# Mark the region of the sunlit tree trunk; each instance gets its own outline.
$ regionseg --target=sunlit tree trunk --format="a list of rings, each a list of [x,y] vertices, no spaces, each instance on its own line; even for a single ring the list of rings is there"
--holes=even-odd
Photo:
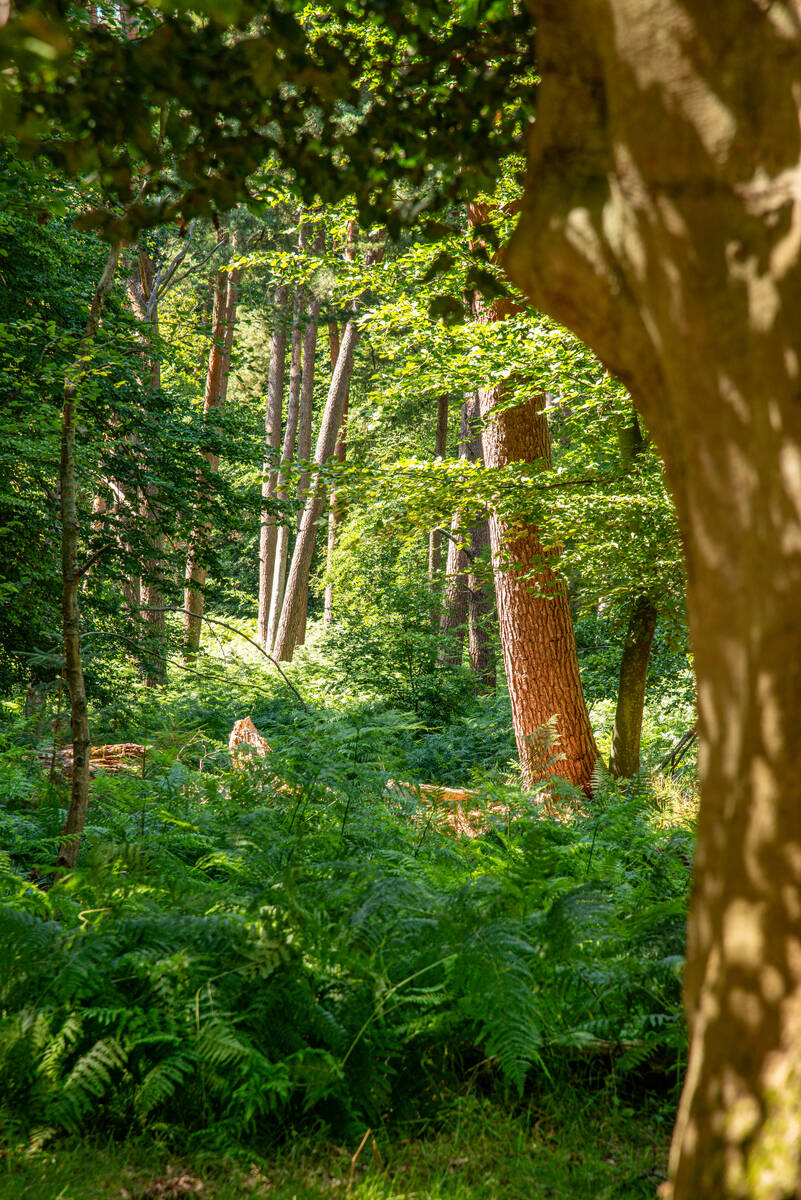
[[[307,587],[319,520],[326,502],[326,489],[320,468],[330,459],[335,449],[353,368],[353,359],[359,336],[359,330],[354,320],[349,320],[344,328],[318,437],[314,460],[318,469],[313,474],[296,541],[287,580],[284,602],[276,636],[273,653],[280,660],[291,660],[297,641],[303,609],[303,600]]]
[[[287,412],[276,493],[276,500],[286,503],[289,495],[288,482],[296,446],[299,418],[301,382],[301,359],[303,331],[300,322],[300,312],[302,301],[300,290],[296,289],[294,301],[290,361],[289,390]],[[283,521],[277,528],[275,559],[268,628],[267,647],[272,649],[284,593],[289,533],[288,525]]]
[[[212,342],[209,354],[204,399],[204,417],[207,421],[215,410],[223,410],[226,400],[242,273],[241,267],[218,271],[215,280],[212,315]],[[200,646],[207,569],[203,560],[205,543],[210,533],[208,522],[201,519],[193,532],[187,555],[184,597],[184,656],[193,656]],[[210,485],[209,476],[217,472],[219,461],[218,453],[206,448],[203,452],[209,474],[199,474],[196,512],[202,511],[204,496]],[[239,232],[234,230],[232,241],[233,257],[237,257],[241,247]]]
[[[271,593],[274,570],[277,527],[272,508],[278,482],[278,459],[281,441],[286,344],[286,311],[288,288],[282,284],[275,288],[265,424],[265,457],[262,481],[262,505],[259,550],[259,584],[258,639],[263,645],[267,644]]]
[[[61,418],[60,489],[61,523],[62,622],[65,667],[64,672],[69,691],[73,757],[70,801],[58,851],[57,866],[72,869],[76,863],[89,803],[90,733],[87,698],[82,664],[79,589],[82,571],[79,562],[79,530],[75,460],[77,413],[84,358],[88,355],[99,326],[107,298],[112,288],[120,251],[119,243],[114,243],[110,248],[103,273],[95,291],[85,329],[76,359],[66,375]]]
[[[297,457],[300,463],[309,461],[311,454],[311,435],[316,357],[320,308],[320,301],[312,297],[307,309],[302,358],[302,375]],[[300,527],[309,479],[308,471],[300,469],[297,488],[298,510],[296,530]],[[308,595],[308,591],[302,596],[297,644],[302,645],[305,641]],[[318,228],[313,247],[314,253],[322,255],[325,249],[325,234],[322,222],[318,222]]]
[[[573,625],[566,585],[556,568],[559,551],[543,544],[537,525],[506,519],[500,506],[490,513],[489,526],[501,642],[524,787],[532,787],[544,774],[559,774],[587,792],[598,756],[581,684]],[[550,440],[542,393],[512,408],[504,407],[504,387],[480,392],[485,467],[493,469],[517,462],[550,464]],[[540,733],[555,716],[559,758],[548,753]]]
[[[343,516],[343,505],[336,486],[330,488],[327,539],[326,574],[327,578],[324,595],[324,627],[329,628],[333,620],[333,601],[334,587],[333,580],[337,539],[339,527]],[[342,464],[347,460],[347,429],[348,397],[346,396],[342,417],[342,421],[333,457],[337,463]],[[339,336],[336,323],[330,323],[329,328],[329,342],[332,373],[335,369],[339,350]]]
[[[689,621],[698,683],[700,807],[684,986],[692,1042],[670,1161],[673,1200],[795,1200],[801,1188],[801,771],[801,620],[801,236],[798,133],[801,126],[801,17],[796,3],[761,4],[737,0],[575,0],[563,5],[532,1],[542,82],[530,152],[529,187],[506,263],[535,305],[571,327],[629,387],[659,446],[674,499],[686,553]]]

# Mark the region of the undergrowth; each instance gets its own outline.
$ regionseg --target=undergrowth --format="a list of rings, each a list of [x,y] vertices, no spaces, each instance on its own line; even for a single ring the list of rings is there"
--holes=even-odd
[[[398,715],[319,716],[295,706],[269,759],[234,770],[213,736],[157,741],[139,774],[98,776],[79,869],[54,880],[51,867],[63,814],[64,790],[21,746],[7,744],[0,772],[14,782],[0,811],[0,962],[0,1117],[9,1141],[102,1130],[118,1138],[138,1130],[188,1145],[269,1147],[299,1128],[329,1130],[332,1137],[352,1140],[365,1129],[434,1121],[446,1097],[465,1087],[514,1098],[563,1078],[673,1095],[684,1059],[679,989],[691,834],[659,820],[643,781],[625,794],[606,783],[586,815],[570,803],[555,817],[540,797],[503,791],[506,812],[488,811],[483,835],[460,841],[412,796],[400,801],[386,794],[386,745]]]

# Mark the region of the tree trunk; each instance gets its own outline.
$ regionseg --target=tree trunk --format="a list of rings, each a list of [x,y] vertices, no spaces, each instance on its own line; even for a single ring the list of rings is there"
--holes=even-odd
[[[648,665],[658,616],[657,610],[646,596],[634,601],[628,623],[621,661],[617,703],[609,766],[611,775],[622,778],[631,778],[640,769],[640,745]]]
[[[491,584],[486,575],[487,566],[486,559],[490,544],[489,526],[486,517],[472,528],[467,585],[468,613],[468,644],[470,668],[476,691],[494,691],[496,684],[495,662],[490,627],[493,615],[493,598],[491,592]]]
[[[460,513],[456,513],[452,519],[447,551],[444,585],[439,623],[441,636],[440,663],[460,666],[462,660],[465,634],[467,625],[468,595],[467,575],[470,563],[470,557],[460,540],[464,537],[463,525]],[[470,424],[474,410],[474,397],[461,404],[459,458],[470,458],[472,444]]]
[[[306,591],[319,521],[325,504],[326,489],[320,468],[329,460],[335,448],[352,373],[354,355],[360,332],[353,319],[345,325],[329,390],[315,452],[316,470],[312,478],[297,537],[287,581],[283,607],[277,631],[273,653],[279,660],[290,661],[296,645],[303,609],[303,596]]]
[[[311,431],[313,408],[315,368],[320,305],[319,300],[311,299],[308,306],[302,358],[302,376],[297,458],[299,462],[308,462],[311,454]],[[299,474],[297,495],[299,503],[296,531],[300,526],[309,478],[308,471],[301,470]],[[302,645],[305,640],[306,623],[308,603],[308,591],[301,599],[301,611],[297,644]],[[320,222],[313,247],[315,254],[322,254],[325,249],[325,237],[324,228]]]
[[[204,418],[208,419],[213,410],[222,410],[226,404],[228,383],[242,272],[240,267],[229,270],[218,270],[215,281],[212,317],[212,343],[209,354],[204,400]],[[188,658],[197,653],[200,645],[207,569],[203,562],[203,549],[210,532],[208,522],[200,520],[192,535],[187,555],[184,598],[184,657]],[[204,495],[210,484],[201,471],[198,478],[198,495],[195,512],[202,511]],[[210,474],[216,473],[219,463],[218,454],[206,448],[203,453]],[[240,241],[235,230],[232,245],[234,259],[240,251]]]
[[[497,508],[490,515],[489,525],[500,633],[524,788],[533,786],[549,773],[562,776],[584,791],[591,791],[591,776],[598,756],[581,685],[573,626],[565,580],[554,570],[559,551],[543,545],[536,525],[508,522]],[[550,440],[542,393],[514,408],[495,408],[504,398],[503,387],[480,392],[485,465],[489,470],[515,462],[550,464]],[[545,728],[556,717],[558,754],[553,754]]]
[[[90,734],[86,691],[82,663],[80,636],[79,587],[82,573],[78,563],[79,531],[75,464],[76,420],[83,363],[99,326],[105,304],[112,287],[120,251],[119,243],[114,243],[110,248],[103,273],[95,291],[78,356],[67,374],[64,390],[61,423],[60,488],[61,521],[62,621],[66,681],[69,689],[73,757],[70,802],[59,845],[57,867],[72,869],[76,863],[89,803]]]
[[[537,307],[570,326],[629,387],[661,450],[677,509],[687,559],[689,620],[698,680],[700,809],[684,984],[692,1046],[669,1165],[674,1200],[792,1200],[801,1190],[801,957],[798,934],[801,911],[801,629],[797,604],[801,589],[801,278],[798,174],[801,95],[801,21],[796,3],[744,4],[739,0],[575,0],[568,5],[532,2],[543,80],[530,150],[529,189],[506,263]]]
[[[441,608],[438,600],[438,595],[442,565],[442,552],[443,532],[440,528],[432,529],[429,535],[429,548],[428,569],[429,589],[432,595],[432,603],[430,611],[430,621],[433,630],[439,625]],[[444,459],[446,453],[449,404],[449,395],[443,394],[437,399],[437,409],[434,454],[435,458]]]
[[[327,579],[324,596],[324,627],[329,628],[333,620],[333,577],[335,553],[339,526],[343,516],[343,508],[341,500],[338,496],[336,486],[332,486],[330,490],[327,539],[326,575]],[[333,458],[339,463],[345,463],[347,454],[347,427],[348,397],[346,395],[341,425]],[[339,338],[336,322],[329,324],[329,342],[332,373],[335,369],[339,350]]]
[[[285,503],[288,498],[288,480],[294,454],[300,413],[302,329],[300,323],[300,311],[302,300],[300,289],[296,289],[294,305],[291,346],[289,390],[287,413],[276,494],[278,500]],[[267,643],[268,648],[272,650],[284,593],[289,533],[288,525],[283,520],[277,530],[274,573],[270,603]]]
[[[286,306],[288,291],[286,285],[277,285],[274,295],[274,312],[268,383],[268,393],[265,420],[265,460],[263,469],[261,522],[259,552],[259,583],[258,640],[263,645],[267,644],[271,592],[274,569],[276,538],[276,526],[272,506],[277,486],[278,456],[281,440],[286,341]]]

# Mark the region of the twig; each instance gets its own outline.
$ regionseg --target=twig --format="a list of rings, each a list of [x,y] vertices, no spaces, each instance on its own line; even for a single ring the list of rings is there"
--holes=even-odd
[[[297,689],[288,678],[279,663],[257,642],[232,625],[215,618],[211,618],[203,614],[194,613],[184,607],[170,606],[149,606],[139,605],[139,611],[162,612],[171,612],[180,613],[201,619],[211,625],[217,625],[242,638],[260,652],[276,669],[288,688],[292,691],[303,708],[308,711],[308,706]]]
[[[659,773],[665,770],[672,774],[693,743],[698,734],[698,725],[697,720],[658,765],[656,769]]]

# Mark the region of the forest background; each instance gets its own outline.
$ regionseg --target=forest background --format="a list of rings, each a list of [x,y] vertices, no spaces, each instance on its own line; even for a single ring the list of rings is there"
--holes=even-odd
[[[403,230],[368,224],[355,196],[311,202],[293,174],[270,164],[250,179],[250,200],[221,215],[147,222],[104,245],[86,215],[131,219],[95,176],[65,171],[57,153],[33,158],[7,133],[0,186],[2,403],[0,438],[3,916],[1,1063],[8,1188],[41,1174],[42,1196],[58,1177],[78,1197],[82,1136],[140,1137],[139,1194],[173,1194],[206,1154],[234,1153],[233,1168],[211,1167],[207,1186],[224,1190],[257,1156],[253,1187],[265,1186],[291,1133],[356,1149],[368,1127],[373,1141],[362,1187],[382,1188],[405,1169],[402,1138],[434,1130],[443,1147],[426,1168],[457,1196],[458,1129],[518,1131],[520,1163],[544,1194],[653,1195],[686,1047],[678,994],[693,813],[693,759],[678,759],[694,733],[694,701],[678,536],[657,453],[625,390],[574,337],[510,293],[495,258],[520,196],[519,128],[488,191],[448,200]],[[137,38],[134,17],[118,7],[71,13],[121,46]],[[230,752],[229,731],[247,716],[272,749]],[[608,1125],[586,1145],[599,1093],[609,1105]],[[475,1170],[503,1178],[489,1135]],[[540,1121],[557,1122],[552,1161],[544,1165]],[[184,1174],[160,1164],[189,1146],[196,1152]],[[310,1173],[310,1195],[328,1187],[304,1159],[291,1170]]]

